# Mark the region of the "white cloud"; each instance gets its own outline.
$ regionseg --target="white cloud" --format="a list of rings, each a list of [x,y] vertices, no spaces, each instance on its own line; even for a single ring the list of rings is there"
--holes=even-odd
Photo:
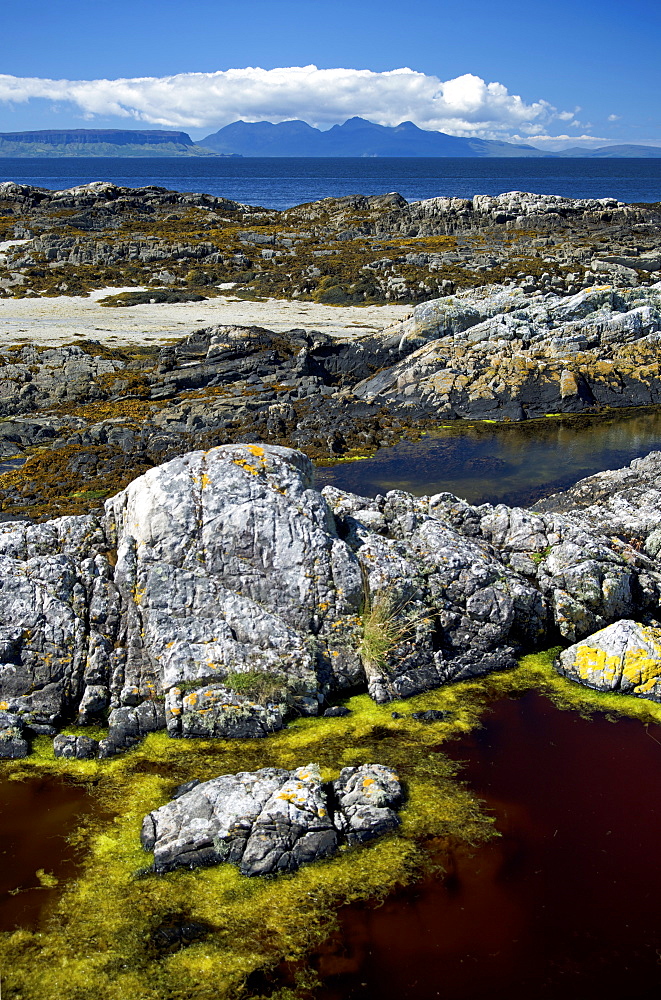
[[[607,119],[609,122],[613,122],[617,121],[621,119],[621,116],[616,114],[610,114]]]
[[[322,128],[356,115],[384,125],[395,125],[410,119],[423,128],[486,138],[508,138],[512,130],[528,135],[544,133],[555,120],[571,121],[574,113],[558,110],[544,99],[527,103],[498,82],[489,83],[470,73],[447,81],[406,68],[380,72],[350,69],[320,69],[308,66],[271,69],[247,68],[205,73],[188,73],[165,77],[76,81],[18,77],[0,74],[0,102],[15,104],[37,99],[73,104],[86,119],[119,117],[165,127],[215,129],[238,119],[276,121],[299,118]]]
[[[524,143],[542,148],[549,152],[558,151],[570,147],[582,146],[588,149],[608,145],[615,144],[615,140],[586,134],[569,136],[565,134],[550,136],[545,134],[538,134],[529,136],[515,135],[511,136],[509,141],[515,143],[519,142]]]

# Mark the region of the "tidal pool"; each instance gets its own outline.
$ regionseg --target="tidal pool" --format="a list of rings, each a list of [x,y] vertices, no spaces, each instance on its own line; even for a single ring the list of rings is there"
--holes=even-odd
[[[392,447],[381,449],[370,459],[340,463],[315,470],[318,489],[329,484],[360,495],[373,496],[396,488],[418,495],[427,495],[447,491],[475,504],[486,502],[524,506],[569,487],[582,478],[604,470],[619,468],[661,446],[661,410],[652,410],[642,413],[629,411],[604,417],[563,417],[511,424],[451,424],[414,442],[405,440]]]
[[[495,817],[501,837],[473,850],[464,846],[437,852],[447,874],[429,878],[393,897],[380,907],[356,906],[342,911],[340,930],[316,956],[315,966],[325,981],[315,1000],[430,1000],[439,996],[447,1000],[559,1000],[657,998],[661,989],[661,867],[658,863],[658,846],[661,841],[661,739],[658,729],[632,719],[583,718],[576,712],[561,711],[537,693],[530,692],[517,699],[502,699],[485,718],[484,727],[454,743],[443,743],[443,752],[464,763],[461,774]]]
[[[44,908],[60,894],[59,885],[74,877],[78,869],[79,859],[75,848],[69,839],[76,829],[80,814],[92,809],[92,800],[84,787],[46,778],[36,778],[23,781],[0,780],[0,932],[17,927],[35,927]]]

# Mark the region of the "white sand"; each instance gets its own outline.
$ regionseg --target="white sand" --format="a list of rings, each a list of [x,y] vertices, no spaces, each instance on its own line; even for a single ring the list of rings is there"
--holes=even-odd
[[[109,288],[95,291],[88,297],[0,299],[0,348],[23,343],[54,346],[90,339],[116,346],[144,343],[157,344],[180,338],[197,329],[214,325],[256,325],[279,332],[298,327],[344,337],[382,330],[405,318],[412,307],[395,305],[334,307],[312,303],[271,299],[264,302],[253,302],[222,296],[195,303],[151,304],[117,308],[100,306],[97,300],[109,294],[137,290]]]

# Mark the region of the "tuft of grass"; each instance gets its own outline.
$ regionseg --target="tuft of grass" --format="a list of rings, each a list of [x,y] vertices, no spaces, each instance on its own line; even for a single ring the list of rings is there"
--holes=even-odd
[[[432,614],[426,610],[407,615],[407,609],[410,605],[410,601],[397,598],[394,594],[386,592],[373,597],[368,597],[362,612],[362,636],[358,651],[366,670],[374,669],[389,670],[389,659],[399,644],[414,635],[416,626],[421,622],[431,620]]]
[[[229,672],[223,683],[229,689],[260,702],[271,701],[284,701],[287,689],[287,679],[282,675],[268,671]]]

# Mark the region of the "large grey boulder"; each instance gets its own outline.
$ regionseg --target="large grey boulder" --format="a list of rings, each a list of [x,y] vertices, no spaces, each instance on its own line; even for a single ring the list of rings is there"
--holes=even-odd
[[[399,822],[396,811],[402,800],[402,789],[396,774],[380,764],[345,768],[333,786],[335,795],[329,795],[330,787],[322,784],[318,767],[311,764],[292,771],[271,768],[225,775],[178,791],[170,802],[147,815],[143,822],[141,840],[145,849],[154,852],[154,871],[161,873],[180,867],[193,867],[225,861],[238,863],[243,874],[252,876],[295,870],[302,864],[326,857],[335,852],[341,842],[363,842],[395,828]]]

